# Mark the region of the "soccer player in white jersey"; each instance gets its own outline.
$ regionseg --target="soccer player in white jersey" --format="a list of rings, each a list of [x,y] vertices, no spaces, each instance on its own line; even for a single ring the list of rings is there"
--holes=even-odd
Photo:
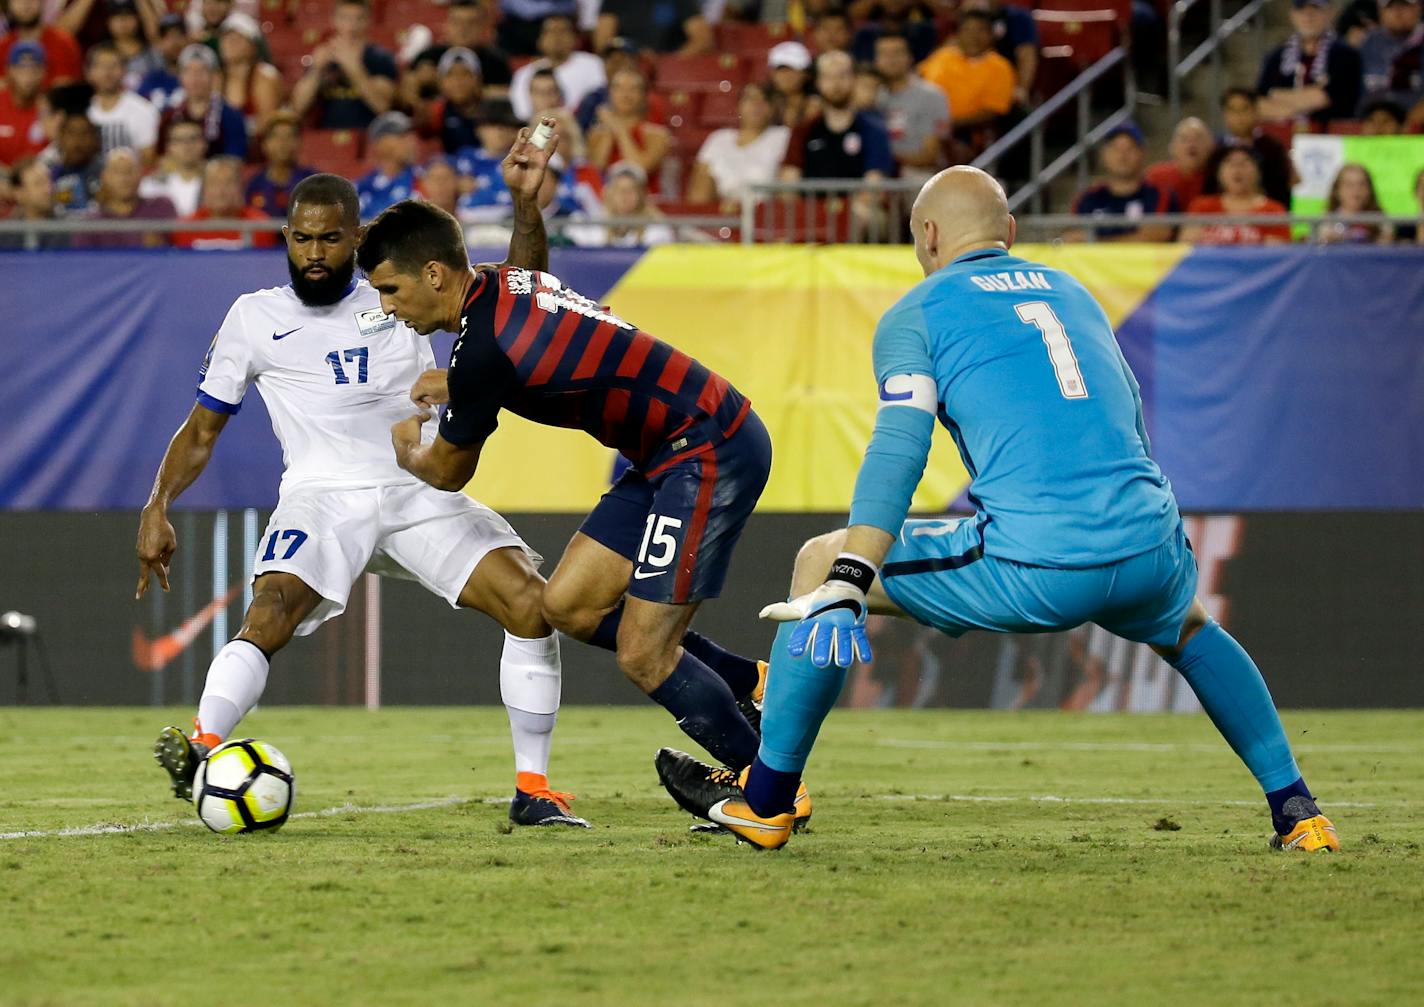
[[[162,731],[154,756],[171,776],[175,797],[189,799],[197,765],[259,701],[272,657],[296,635],[306,635],[344,610],[351,587],[363,571],[415,580],[453,605],[489,614],[507,630],[499,677],[514,739],[517,785],[509,816],[517,825],[588,825],[568,811],[569,796],[551,790],[547,777],[550,742],[560,698],[561,671],[558,638],[541,613],[540,559],[501,516],[465,495],[440,492],[398,468],[391,448],[390,426],[410,414],[409,388],[435,363],[429,341],[382,311],[377,293],[363,280],[353,280],[359,226],[357,194],[348,180],[324,173],[305,180],[295,188],[285,229],[291,284],[241,296],[229,310],[200,371],[197,402],[167,449],[142,518],[136,547],[141,568],[136,597],[142,597],[153,573],[165,590],[176,541],[167,508],[202,472],[222,430],[252,384],[262,395],[284,453],[285,469],[277,507],[262,538],[254,568],[253,599],[238,635],[221,649],[210,666],[191,738],[174,726]],[[519,219],[538,216],[537,193],[552,146],[542,151],[527,143],[527,130],[504,163],[505,178],[516,199],[516,227],[508,265],[548,268],[542,226],[533,240]]]

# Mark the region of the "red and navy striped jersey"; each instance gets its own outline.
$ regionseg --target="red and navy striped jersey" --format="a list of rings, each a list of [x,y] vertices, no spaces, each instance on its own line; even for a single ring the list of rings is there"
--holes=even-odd
[[[452,350],[449,369],[449,404],[441,422],[440,435],[454,445],[469,445],[485,440],[496,428],[501,408],[541,424],[585,430],[600,442],[619,451],[643,471],[652,473],[672,460],[721,443],[737,429],[750,409],[750,402],[719,375],[572,290],[548,273],[512,268],[480,270],[462,313],[460,335]]]

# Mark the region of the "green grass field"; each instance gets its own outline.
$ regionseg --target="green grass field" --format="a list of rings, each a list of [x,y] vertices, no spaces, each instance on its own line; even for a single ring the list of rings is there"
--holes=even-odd
[[[166,790],[148,749],[157,730],[186,711],[0,709],[0,1002],[6,1005],[631,1004],[1424,1004],[1424,790],[1424,713],[1294,712],[1285,718],[1304,770],[1347,845],[1341,856],[1281,855],[1266,849],[1269,826],[1256,786],[1203,717],[838,711],[830,718],[808,778],[816,804],[812,829],[778,853],[758,854],[724,839],[695,836],[655,780],[653,752],[682,738],[659,709],[570,708],[562,712],[552,774],[595,830],[509,830],[501,805],[513,783],[502,709],[439,709],[268,709],[252,715],[243,731],[276,743],[295,763],[301,813],[277,834],[224,838],[209,833]]]

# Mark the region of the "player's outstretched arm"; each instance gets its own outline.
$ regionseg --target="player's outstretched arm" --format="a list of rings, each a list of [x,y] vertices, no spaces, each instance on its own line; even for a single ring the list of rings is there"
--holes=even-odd
[[[148,502],[142,511],[136,548],[140,569],[135,598],[141,598],[146,592],[151,574],[156,577],[164,591],[169,591],[168,572],[176,546],[176,535],[167,516],[168,507],[204,470],[211,456],[212,449],[230,416],[196,403],[189,415],[171,440],[159,468]]]
[[[515,213],[509,252],[505,265],[543,271],[548,270],[548,240],[542,214],[542,206],[553,194],[545,184],[547,166],[558,145],[558,135],[554,132],[555,120],[545,115],[538,127],[521,129],[515,143],[501,165],[503,177],[514,201]]]
[[[438,434],[431,444],[421,444],[420,430],[422,425],[431,418],[431,414],[422,412],[394,425],[392,429],[392,441],[399,467],[437,489],[452,492],[460,491],[469,483],[477,468],[484,441],[467,446],[454,445]]]

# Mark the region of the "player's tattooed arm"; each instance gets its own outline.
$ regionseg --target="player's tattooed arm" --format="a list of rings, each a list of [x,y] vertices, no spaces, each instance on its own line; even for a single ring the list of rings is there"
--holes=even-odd
[[[519,131],[517,139],[501,166],[504,179],[513,197],[515,210],[513,231],[506,265],[516,267],[544,271],[548,270],[548,240],[541,208],[552,198],[552,192],[546,184],[547,166],[558,145],[558,133],[551,133],[542,147],[531,142],[531,130],[527,127]],[[541,126],[553,130],[556,122],[548,116],[541,118]]]
[[[140,571],[135,598],[141,598],[148,588],[151,574],[156,577],[164,591],[169,590],[168,572],[176,546],[176,535],[167,515],[168,506],[201,474],[210,459],[213,447],[229,418],[228,414],[211,410],[200,404],[195,404],[188,417],[171,440],[160,466],[147,504],[142,510],[136,548]]]
[[[438,435],[432,444],[421,444],[421,425],[431,417],[429,413],[419,413],[394,425],[392,429],[392,442],[399,467],[439,490],[457,492],[467,485],[476,471],[484,441],[467,446],[454,445]]]

